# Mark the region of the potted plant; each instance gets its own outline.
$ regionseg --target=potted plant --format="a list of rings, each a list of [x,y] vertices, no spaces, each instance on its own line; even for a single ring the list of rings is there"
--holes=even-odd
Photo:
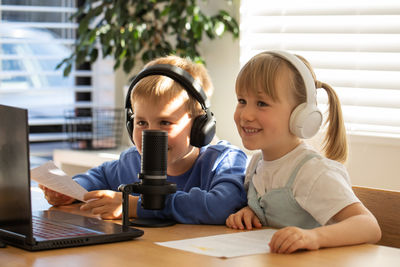
[[[100,55],[104,57],[111,56],[115,59],[114,70],[121,66],[126,73],[130,72],[138,61],[145,63],[157,57],[174,54],[184,57],[188,57],[197,62],[205,63],[199,52],[198,47],[204,36],[214,39],[229,31],[236,39],[240,33],[237,21],[225,10],[220,10],[213,15],[206,15],[201,9],[196,0],[86,0],[73,16],[79,23],[77,42],[71,55],[60,63],[57,68],[64,66],[64,76],[69,75],[73,65],[79,66],[86,62],[94,63]],[[226,2],[231,5],[231,0]]]

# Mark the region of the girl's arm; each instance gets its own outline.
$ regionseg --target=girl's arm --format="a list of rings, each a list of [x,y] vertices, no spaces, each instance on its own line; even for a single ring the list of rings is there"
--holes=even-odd
[[[376,219],[368,209],[360,203],[354,203],[344,208],[332,218],[337,223],[308,230],[302,229],[295,227],[287,227],[282,229],[275,233],[271,240],[270,245],[271,252],[278,253],[290,253],[300,249],[315,250],[324,247],[333,247],[366,243],[375,243],[379,241],[381,237],[381,231]]]

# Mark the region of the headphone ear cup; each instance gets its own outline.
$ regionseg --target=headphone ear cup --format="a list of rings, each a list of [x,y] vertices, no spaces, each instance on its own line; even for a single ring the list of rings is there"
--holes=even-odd
[[[295,108],[292,113],[290,117],[289,126],[291,132],[300,138],[306,139],[314,136],[318,132],[320,127],[322,123],[322,118],[323,120],[322,114],[319,109],[315,106],[311,105],[307,105],[307,103],[302,103]]]
[[[209,116],[206,114],[202,114],[204,115],[197,116],[194,120],[191,130],[190,139],[190,144],[193,146],[197,147],[201,147],[207,145],[211,142],[215,135],[216,131],[216,122],[213,116]]]

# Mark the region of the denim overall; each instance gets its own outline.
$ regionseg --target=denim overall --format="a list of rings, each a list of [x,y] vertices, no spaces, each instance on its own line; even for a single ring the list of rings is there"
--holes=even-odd
[[[284,187],[269,190],[261,197],[257,197],[257,192],[253,184],[252,180],[250,180],[248,192],[248,204],[256,214],[262,224],[262,225],[277,228],[282,228],[288,226],[296,226],[305,229],[310,229],[321,226],[308,212],[301,207],[295,199],[292,190],[292,186],[299,170],[307,161],[315,157],[319,157],[319,154],[309,154],[302,159],[292,172],[289,179]]]

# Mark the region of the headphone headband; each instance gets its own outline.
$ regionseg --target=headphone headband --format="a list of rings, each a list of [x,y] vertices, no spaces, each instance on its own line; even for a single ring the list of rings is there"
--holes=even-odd
[[[187,92],[199,102],[203,110],[207,112],[210,106],[209,100],[206,95],[199,82],[192,77],[188,72],[176,66],[168,64],[159,64],[151,66],[144,69],[138,74],[133,79],[127,93],[127,96],[131,96],[130,95],[134,87],[139,81],[145,77],[155,75],[159,75],[168,77],[179,83]],[[131,97],[126,97],[125,108],[131,108],[130,98]]]
[[[268,52],[268,53],[276,55],[288,61],[298,70],[303,80],[306,89],[307,105],[317,105],[316,100],[316,90],[314,78],[312,77],[311,72],[303,62],[296,56],[295,55],[285,51],[279,50],[273,50]]]
[[[288,52],[279,50],[274,50],[266,52],[277,56],[283,59],[288,61],[300,74],[305,85],[306,95],[306,102],[302,103],[295,107],[290,116],[289,123],[289,128],[292,133],[301,138],[310,138],[315,135],[318,131],[322,123],[323,117],[320,111],[317,106],[317,102],[316,97],[317,97],[315,83],[311,70],[307,68],[306,64],[302,61],[296,56]]]

